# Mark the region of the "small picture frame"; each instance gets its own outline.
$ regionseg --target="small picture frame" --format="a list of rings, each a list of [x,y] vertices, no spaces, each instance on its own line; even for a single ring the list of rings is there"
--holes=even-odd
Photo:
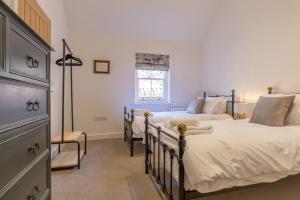
[[[94,73],[109,74],[110,72],[110,61],[102,60],[94,60]]]

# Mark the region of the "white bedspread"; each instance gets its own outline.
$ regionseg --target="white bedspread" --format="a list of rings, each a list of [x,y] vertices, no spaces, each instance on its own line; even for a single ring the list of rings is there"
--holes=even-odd
[[[249,123],[245,120],[233,120],[229,121],[212,121],[208,122],[214,127],[214,132],[209,135],[194,135],[186,136],[186,150],[184,155],[185,175],[185,189],[190,190],[196,190],[203,193],[211,192],[236,186],[242,186],[265,182],[273,182],[289,175],[293,175],[300,172],[300,126],[273,127],[257,124]],[[178,174],[176,168],[173,174],[178,181]],[[168,133],[172,134],[176,137],[176,133],[168,131]]]
[[[150,118],[151,123],[156,123],[163,122],[169,119],[179,117],[194,118],[206,121],[207,120],[232,120],[232,116],[228,114],[191,114],[184,111],[180,111],[176,112],[155,112],[151,113],[153,114]],[[135,116],[134,123],[133,121],[132,128],[134,133],[134,137],[139,138],[144,138],[145,124],[144,125],[145,117],[143,116]]]

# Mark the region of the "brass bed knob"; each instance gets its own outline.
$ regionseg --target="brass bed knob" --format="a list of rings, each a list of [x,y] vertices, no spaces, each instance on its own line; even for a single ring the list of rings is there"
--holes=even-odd
[[[185,136],[184,135],[187,130],[187,126],[184,124],[179,124],[177,127],[177,129],[181,136]]]

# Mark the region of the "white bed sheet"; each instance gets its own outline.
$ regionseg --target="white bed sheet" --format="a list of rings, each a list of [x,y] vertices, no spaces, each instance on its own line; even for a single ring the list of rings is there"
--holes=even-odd
[[[211,192],[236,186],[243,186],[260,183],[273,182],[288,176],[300,173],[300,126],[273,127],[257,124],[250,123],[246,120],[233,120],[229,121],[210,121],[204,123],[210,123],[214,128],[214,132],[209,135],[194,135],[186,136],[186,147],[184,155],[185,175],[185,190],[196,190],[203,193]],[[174,165],[174,177],[178,180],[177,166],[178,165]],[[168,131],[171,135],[178,136],[175,132]],[[163,126],[162,122],[157,124]],[[162,140],[167,141],[162,136]]]
[[[175,112],[153,112],[151,117],[149,119],[152,123],[156,123],[163,122],[169,119],[174,118],[182,117],[189,118],[194,118],[205,121],[210,120],[231,120],[233,119],[231,115],[227,114],[203,114],[205,113],[198,114],[194,114],[188,113],[184,111],[179,111]],[[145,124],[144,125],[145,120],[145,116],[135,116],[134,123],[133,121],[132,127],[134,134],[133,136],[136,138],[144,138]]]

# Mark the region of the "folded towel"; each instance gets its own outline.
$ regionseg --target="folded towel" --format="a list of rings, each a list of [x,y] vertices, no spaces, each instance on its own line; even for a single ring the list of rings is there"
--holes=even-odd
[[[186,130],[185,135],[194,135],[198,134],[205,135],[210,134],[213,132],[213,128],[211,125],[201,122],[200,124],[199,120],[196,119],[196,121],[190,119],[190,120],[185,119],[184,123],[183,120],[179,121],[176,120],[176,124],[177,122],[179,123],[175,126],[172,126],[172,124],[174,125],[175,124],[175,120],[168,120],[165,122],[164,123],[165,128],[166,128],[175,132],[178,134],[179,134],[177,127],[179,124],[183,124],[187,125],[187,132]],[[187,122],[190,124],[196,124],[194,125],[188,125],[185,122]],[[198,121],[197,122],[197,123],[194,122]]]
[[[208,130],[212,128],[212,126],[208,124],[204,123],[200,123],[202,124],[198,124],[197,126],[187,126],[187,130]]]
[[[185,132],[185,136],[192,135],[208,135],[212,133],[213,132],[213,128],[211,125],[210,128],[206,129],[200,129],[202,128],[197,129],[197,126],[191,127],[190,125],[188,128],[187,126],[187,131]],[[173,127],[172,129],[175,133],[179,134],[178,129],[177,131],[177,127]]]
[[[189,118],[191,119],[183,118],[176,118],[168,120],[169,126],[171,127],[175,127],[179,125],[180,124],[185,124],[187,126],[197,126],[200,122],[200,120],[198,119],[193,119]]]

